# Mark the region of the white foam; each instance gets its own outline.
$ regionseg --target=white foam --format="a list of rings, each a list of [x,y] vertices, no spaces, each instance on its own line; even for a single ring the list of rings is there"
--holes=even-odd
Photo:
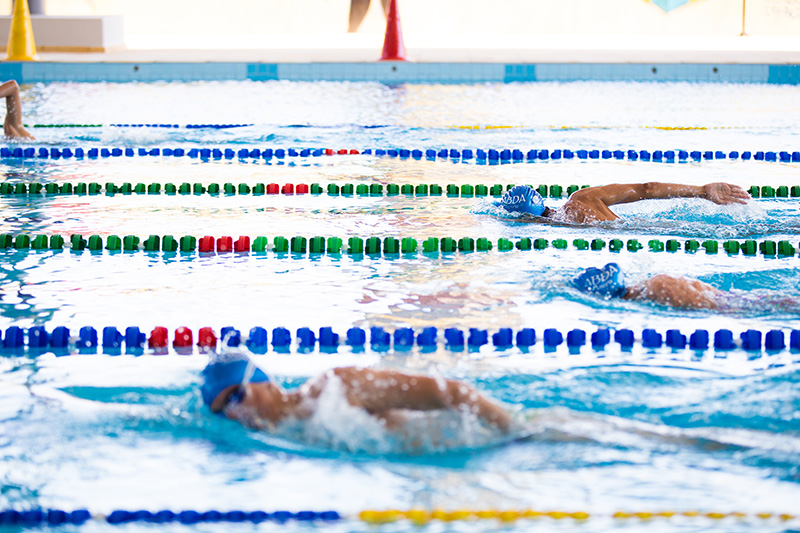
[[[500,442],[503,438],[497,430],[481,423],[475,415],[467,411],[444,410],[425,411],[393,410],[392,414],[403,419],[401,427],[390,427],[382,420],[372,415],[362,408],[352,406],[347,400],[341,380],[331,375],[326,386],[316,402],[313,414],[308,420],[291,419],[280,423],[275,432],[276,436],[295,441],[314,447],[354,453],[379,454],[421,454],[442,452],[457,449],[485,447]]]

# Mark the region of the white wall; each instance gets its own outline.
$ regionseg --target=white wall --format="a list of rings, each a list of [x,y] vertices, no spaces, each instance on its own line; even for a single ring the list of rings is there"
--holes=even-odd
[[[404,33],[408,35],[477,34],[540,34],[563,33],[599,34],[701,35],[739,35],[742,27],[742,2],[746,1],[747,11],[746,28],[749,35],[800,35],[800,0],[696,0],[668,13],[646,0],[398,0]],[[126,35],[154,35],[329,34],[346,32],[349,0],[45,0],[46,15],[124,15]],[[379,0],[373,0],[373,6],[360,31],[367,33],[383,33],[384,24],[378,9]],[[0,12],[10,13],[10,0],[0,0]]]

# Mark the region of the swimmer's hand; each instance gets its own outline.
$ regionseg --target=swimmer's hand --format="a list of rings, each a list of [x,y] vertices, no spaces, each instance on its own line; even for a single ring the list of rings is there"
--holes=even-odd
[[[16,124],[8,120],[8,117],[4,123],[4,134],[6,138],[11,139],[24,139],[35,140],[35,137],[25,130],[25,129],[21,123]]]
[[[703,187],[704,191],[704,197],[708,200],[716,204],[722,205],[731,204],[745,204],[751,197],[748,192],[738,186],[726,183],[720,182],[708,184]]]

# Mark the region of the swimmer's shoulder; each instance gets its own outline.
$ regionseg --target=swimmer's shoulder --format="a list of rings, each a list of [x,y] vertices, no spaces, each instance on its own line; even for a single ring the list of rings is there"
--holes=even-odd
[[[567,201],[557,212],[561,220],[577,224],[587,224],[599,222],[616,220],[618,216],[610,210],[608,206],[597,197],[589,192],[592,189],[583,189],[573,193]]]
[[[559,221],[574,224],[585,224],[597,221],[596,210],[579,199],[575,200],[571,197],[567,201],[564,206],[555,211],[551,218]]]

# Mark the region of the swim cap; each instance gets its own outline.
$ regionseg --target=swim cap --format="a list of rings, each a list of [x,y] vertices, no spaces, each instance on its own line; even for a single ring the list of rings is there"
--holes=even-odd
[[[494,204],[502,207],[511,212],[519,212],[528,213],[537,216],[541,216],[545,210],[544,199],[536,190],[528,186],[518,185],[505,192],[500,201]]]
[[[240,352],[229,352],[213,358],[203,371],[204,381],[201,390],[204,403],[209,406],[224,389],[232,385],[244,382],[246,374],[253,372],[248,382],[253,383],[265,382],[269,381],[268,376],[261,370],[244,354]]]
[[[618,264],[616,263],[608,263],[601,269],[593,267],[587,269],[573,280],[574,285],[582,292],[594,294],[608,298],[613,297],[621,297],[625,292],[624,276]]]

